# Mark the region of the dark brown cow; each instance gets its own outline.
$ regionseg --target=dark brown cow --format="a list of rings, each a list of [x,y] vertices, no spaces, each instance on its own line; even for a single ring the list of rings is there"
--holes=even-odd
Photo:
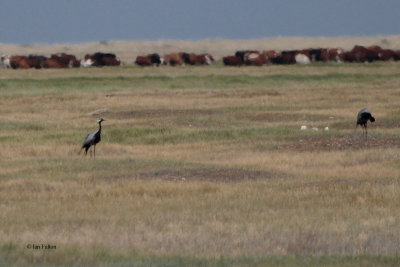
[[[43,67],[43,63],[46,59],[46,58],[42,56],[32,55],[27,56],[12,56],[10,59],[10,66],[14,69],[20,68],[23,69],[34,68],[39,69]]]
[[[80,63],[74,55],[63,53],[57,53],[59,54],[54,54],[49,57],[57,60],[63,63],[68,67],[70,68],[75,67],[79,67],[80,65]]]
[[[263,54],[257,53],[246,53],[244,57],[244,63],[247,65],[257,66],[261,66],[266,64],[270,62],[268,61],[267,57]]]
[[[296,57],[297,51],[295,50],[289,50],[287,51],[283,51],[277,54],[271,61],[274,64],[295,64],[296,62],[295,55]]]
[[[136,64],[140,66],[152,66],[153,64],[151,60],[148,56],[137,56],[135,61],[135,65]]]
[[[396,59],[394,60],[400,60],[400,50],[394,50],[395,56],[396,54]]]
[[[229,66],[239,66],[239,67],[243,65],[243,63],[242,59],[238,56],[225,56],[227,57],[223,57],[223,61],[224,65]]]
[[[158,67],[159,65],[164,63],[164,61],[163,57],[160,57],[160,55],[156,53],[152,53],[154,54],[149,54],[146,56],[138,56],[135,61],[135,65],[136,64],[140,66],[151,66],[153,65]]]
[[[214,57],[210,54],[209,53],[206,53],[198,55],[201,57],[204,57],[206,61],[205,63],[206,65],[211,65],[213,61],[214,62],[215,61]],[[208,63],[209,61],[209,64]]]
[[[304,49],[300,50],[298,50],[297,49],[296,54],[302,54],[306,56],[311,60],[311,49]]]
[[[47,58],[43,56],[34,55],[30,55],[27,57],[28,61],[28,62],[31,68],[34,68],[39,69],[43,67],[43,63]]]
[[[370,50],[363,46],[355,45],[351,51],[350,51],[353,55],[355,62],[371,62],[379,59],[378,52],[371,50]]]
[[[64,53],[60,53],[56,54],[52,54],[51,57],[44,62],[44,67],[47,68],[67,68],[78,67],[80,66],[80,62],[78,61],[74,55],[72,55]]]
[[[185,51],[182,55],[184,63],[187,64],[191,65],[195,65],[196,63],[196,61],[197,55],[193,53],[185,53]]]
[[[382,47],[381,47],[377,45],[375,45],[367,47],[367,49],[376,53],[380,53],[378,52],[382,51]]]
[[[261,66],[266,64],[269,63],[269,56],[265,53],[260,53],[259,51],[253,50],[238,50],[240,51],[236,51],[235,56],[239,57],[243,63],[244,64],[246,65]]]
[[[203,54],[187,53],[183,53],[182,55],[184,63],[190,65],[211,65],[214,60],[214,58],[209,54]]]
[[[394,51],[390,49],[383,49],[379,46],[375,45],[366,48],[370,51],[372,51],[378,55],[378,60],[388,61],[393,60],[399,60],[400,58],[395,51]]]
[[[121,65],[121,61],[115,56],[103,56],[101,62],[102,62],[102,66],[119,66]]]
[[[68,65],[56,58],[48,58],[44,63],[44,68],[68,68]]]
[[[356,62],[356,59],[354,55],[351,51],[348,51],[344,52],[344,53],[340,55],[340,59],[345,62],[351,62],[349,63]]]
[[[85,55],[84,60],[81,61],[81,66],[86,67],[95,66],[99,67],[106,66],[120,66],[121,64],[120,60],[116,56],[115,54],[109,53],[96,52],[95,54],[89,54]]]
[[[272,62],[272,60],[280,56],[281,56],[281,52],[277,50],[265,50],[261,53],[271,62]]]
[[[319,60],[323,62],[327,62],[330,61],[329,49],[323,48],[319,49],[321,50],[321,52]]]
[[[28,62],[28,60],[26,56],[11,56],[10,59],[10,64],[11,68],[16,69],[20,68],[22,69],[26,69],[30,68],[30,66]]]
[[[394,51],[390,49],[382,49],[378,54],[380,60],[389,61],[393,60],[396,61],[400,60],[400,55],[398,54]]]
[[[235,56],[239,57],[245,65],[246,63],[247,65],[246,60],[246,56],[248,59],[249,55],[253,55],[250,57],[255,57],[260,54],[260,52],[255,50],[240,50],[235,52]]]
[[[213,56],[207,53],[203,54],[196,55],[195,64],[196,65],[211,65],[214,60]]]
[[[334,61],[338,63],[342,62],[342,58],[343,50],[339,48],[330,48],[329,50],[328,48],[328,53],[329,61]]]
[[[323,61],[323,52],[327,52],[325,51],[324,51],[320,48],[312,48],[310,49],[309,50],[309,56],[311,61],[314,62]],[[324,56],[324,60],[326,60],[326,53]]]

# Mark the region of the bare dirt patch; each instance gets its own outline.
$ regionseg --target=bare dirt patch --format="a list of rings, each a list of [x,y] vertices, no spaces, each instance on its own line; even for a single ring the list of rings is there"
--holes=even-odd
[[[113,182],[130,179],[140,179],[145,180],[154,179],[158,179],[166,181],[179,182],[201,181],[231,183],[232,182],[238,182],[250,180],[267,179],[282,177],[282,175],[266,171],[256,170],[252,170],[229,168],[202,168],[198,169],[184,169],[180,170],[172,169],[162,169],[154,171],[137,173],[125,174],[103,178],[108,182]]]
[[[328,138],[310,137],[301,138],[296,142],[288,144],[284,144],[277,147],[279,149],[297,150],[301,151],[320,150],[336,150],[359,149],[381,148],[390,147],[396,147],[400,146],[400,141],[398,138],[390,137],[378,137],[370,136],[366,139],[360,135],[361,136],[348,136],[332,137]]]
[[[277,177],[277,175],[266,171],[252,170],[229,168],[203,168],[199,169],[175,170],[168,169],[160,170],[155,172],[145,173],[140,174],[140,177],[145,179],[149,178],[153,178],[171,181],[200,181],[223,182],[236,182],[248,180],[267,179]]]
[[[235,117],[238,119],[244,119],[252,121],[259,121],[278,122],[283,121],[281,122],[296,121],[308,121],[312,122],[319,121],[324,121],[329,120],[329,116],[322,115],[306,114],[292,114],[275,112],[271,112],[265,113],[252,113],[242,114]]]
[[[378,128],[384,129],[399,128],[400,126],[400,122],[397,118],[393,117],[394,118],[377,118],[377,120],[373,123],[368,122],[368,129],[371,130],[376,129],[380,129]],[[335,122],[332,126],[339,129],[358,129],[360,132],[360,126],[356,127],[356,120],[352,121],[349,121]]]

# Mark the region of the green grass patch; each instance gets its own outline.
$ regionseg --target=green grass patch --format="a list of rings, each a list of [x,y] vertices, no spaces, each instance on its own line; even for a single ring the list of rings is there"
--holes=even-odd
[[[227,128],[221,129],[210,129],[205,130],[197,129],[182,129],[166,127],[157,127],[153,128],[139,128],[127,129],[123,128],[115,129],[111,129],[106,133],[104,133],[104,138],[107,142],[132,145],[137,144],[145,144],[149,145],[164,144],[173,144],[197,142],[230,141],[245,142],[266,138],[287,138],[296,134],[297,129],[291,128],[261,128],[239,129],[231,129]]]
[[[127,89],[150,88],[173,89],[196,88],[218,89],[237,88],[250,88],[256,86],[263,86],[267,87],[272,85],[276,86],[294,83],[298,83],[315,84],[332,82],[347,83],[363,83],[367,81],[396,80],[400,79],[399,75],[391,74],[374,74],[376,75],[358,73],[354,74],[336,73],[330,73],[326,74],[316,74],[312,75],[298,74],[279,74],[255,76],[245,74],[237,75],[216,75],[212,74],[203,76],[197,75],[184,75],[176,77],[166,76],[165,75],[157,76],[125,77],[121,76],[113,77],[78,77],[62,78],[40,79],[4,79],[0,80],[0,91],[3,95],[22,94],[54,93],[68,91],[83,92],[98,91],[102,91],[114,89]]]

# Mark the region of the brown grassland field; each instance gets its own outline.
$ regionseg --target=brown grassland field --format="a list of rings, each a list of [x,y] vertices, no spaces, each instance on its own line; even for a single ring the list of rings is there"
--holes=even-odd
[[[0,266],[48,265],[135,266],[353,266],[399,266],[400,257],[400,62],[378,62],[367,64],[317,63],[305,66],[224,67],[220,61],[209,67],[160,67],[142,68],[132,65],[129,50],[139,51],[146,43],[113,48],[120,42],[94,44],[90,51],[83,45],[60,45],[57,52],[67,52],[79,55],[94,51],[114,52],[127,62],[123,67],[55,70],[0,70]],[[302,38],[253,41],[224,41],[183,42],[156,44],[167,52],[185,50],[214,52],[219,56],[233,54],[236,48],[292,48],[294,42],[298,48],[318,46],[351,48],[354,44],[369,45],[376,44],[384,47],[400,49],[400,36],[330,40],[333,46]],[[77,154],[87,134],[97,129],[96,120],[104,117],[102,139],[96,148],[96,159]],[[370,125],[368,139],[363,138],[361,129],[356,127],[357,112],[368,106],[377,120]],[[1,52],[19,54],[40,53],[39,46],[0,46]],[[32,245],[56,245],[56,249],[28,249]],[[308,125],[308,130],[300,132],[300,125]],[[153,47],[144,53],[161,51]],[[226,42],[225,51],[219,42]]]

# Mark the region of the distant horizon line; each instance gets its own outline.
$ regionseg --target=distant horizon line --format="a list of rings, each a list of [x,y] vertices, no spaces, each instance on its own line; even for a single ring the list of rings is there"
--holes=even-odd
[[[109,43],[126,42],[150,43],[165,42],[196,42],[213,41],[211,42],[226,41],[259,41],[263,40],[286,39],[296,39],[300,38],[311,39],[328,39],[349,38],[353,39],[360,38],[378,38],[395,37],[399,37],[400,34],[377,34],[375,35],[349,35],[327,36],[292,36],[280,35],[272,37],[263,37],[242,39],[215,37],[196,39],[173,39],[161,38],[156,40],[146,39],[120,39],[98,40],[93,40],[73,42],[39,42],[17,43],[0,42],[1,45],[20,46],[52,45],[77,45],[97,43],[108,45]]]

